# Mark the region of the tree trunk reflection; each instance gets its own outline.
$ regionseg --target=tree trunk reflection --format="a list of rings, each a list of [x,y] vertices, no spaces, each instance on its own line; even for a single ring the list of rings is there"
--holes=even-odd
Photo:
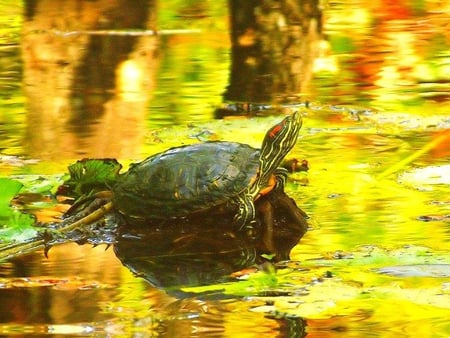
[[[253,0],[249,1],[229,0],[231,16],[232,65],[229,85],[225,94],[225,99],[230,101],[271,102],[275,99],[285,99],[291,96],[298,96],[305,93],[312,74],[312,66],[315,55],[316,46],[321,36],[322,16],[318,0],[289,0],[275,1],[271,0],[259,1]]]
[[[155,29],[155,4],[152,0],[128,1],[64,1],[44,0],[27,2],[23,27],[22,49],[23,53],[25,93],[27,100],[28,119],[26,141],[28,155],[45,159],[61,159],[64,155],[70,158],[82,156],[95,157],[131,157],[138,154],[144,133],[147,103],[152,89],[156,59],[156,38],[152,36],[118,36],[113,34],[93,35],[86,32],[102,30],[106,31],[140,29]]]

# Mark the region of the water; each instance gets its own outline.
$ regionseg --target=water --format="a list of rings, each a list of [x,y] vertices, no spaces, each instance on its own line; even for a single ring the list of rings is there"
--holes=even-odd
[[[285,83],[286,92],[276,92],[272,99],[287,104],[312,101],[306,114],[300,140],[289,156],[309,160],[310,172],[293,174],[285,190],[310,216],[310,230],[291,251],[291,261],[280,268],[278,285],[266,297],[255,291],[243,295],[226,287],[212,296],[182,295],[173,288],[156,288],[121,263],[112,247],[69,244],[51,248],[48,260],[41,251],[0,264],[0,335],[112,336],[221,337],[301,336],[305,330],[309,336],[352,337],[447,337],[450,333],[448,321],[449,307],[448,244],[449,238],[448,157],[450,46],[448,28],[450,9],[445,2],[425,1],[409,5],[404,3],[326,2],[323,11],[324,37],[318,39],[310,79],[292,80]],[[218,4],[186,6],[161,2],[157,18],[134,13],[127,26],[153,28],[155,24],[169,33],[160,36],[94,36],[81,32],[91,28],[99,9],[103,16],[101,29],[109,30],[111,17],[121,23],[120,11],[108,2],[87,2],[81,7],[59,7],[46,0],[37,5],[0,4],[0,22],[5,24],[0,39],[0,177],[22,174],[56,175],[66,171],[67,165],[82,157],[115,157],[125,164],[166,148],[202,139],[227,139],[258,146],[264,132],[278,117],[239,118],[214,119],[216,109],[234,92],[230,87],[232,59],[226,5]],[[443,135],[443,141],[389,175],[382,174]],[[62,214],[62,204],[38,208],[37,216],[47,220]],[[417,275],[379,274],[377,269],[407,265]],[[418,170],[442,168],[431,175],[422,172],[417,182],[410,179]],[[250,86],[241,88],[241,95],[257,95]],[[185,273],[185,287],[199,275]],[[158,278],[172,270],[158,266]],[[223,272],[234,265],[222,260]],[[289,91],[299,83],[301,95]],[[239,257],[252,261],[250,250]],[[58,20],[64,11],[68,20]],[[180,29],[184,32],[170,33],[171,29]],[[48,18],[54,18],[50,28]]]

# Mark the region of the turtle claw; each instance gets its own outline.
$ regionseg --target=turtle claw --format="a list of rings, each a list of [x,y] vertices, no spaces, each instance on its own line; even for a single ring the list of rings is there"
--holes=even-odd
[[[46,243],[44,246],[44,254],[45,258],[49,259],[47,258],[49,258],[48,253],[52,247],[52,245]]]
[[[56,244],[62,240],[62,236],[58,232],[58,231],[50,229],[43,229],[45,230],[38,232],[38,237],[42,240],[44,248],[44,254],[46,258],[48,258],[48,254],[51,248]]]

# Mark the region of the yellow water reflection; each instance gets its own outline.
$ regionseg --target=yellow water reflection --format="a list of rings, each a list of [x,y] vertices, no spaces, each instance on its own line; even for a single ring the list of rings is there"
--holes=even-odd
[[[286,307],[307,321],[308,337],[413,336],[448,336],[448,307],[442,305],[449,295],[448,278],[381,276],[370,269],[377,265],[373,261],[362,267],[343,260],[367,245],[388,249],[416,245],[430,248],[411,256],[415,259],[441,251],[448,253],[448,186],[443,183],[411,186],[397,179],[400,173],[448,163],[448,142],[443,142],[389,175],[382,174],[449,130],[450,66],[450,4],[445,1],[345,1],[321,2],[320,12],[309,22],[312,36],[305,48],[313,48],[304,63],[297,48],[270,54],[273,64],[285,67],[271,79],[266,69],[256,69],[262,56],[257,53],[244,60],[254,73],[233,69],[228,2],[146,2],[145,12],[140,1],[42,1],[4,1],[0,7],[0,55],[0,175],[62,173],[70,162],[81,157],[116,157],[122,162],[139,159],[171,146],[217,138],[259,145],[263,131],[273,120],[261,118],[237,121],[213,121],[214,110],[223,103],[232,76],[251,89],[256,79],[248,74],[266,74],[258,79],[277,82],[263,95],[315,102],[306,117],[302,137],[291,155],[309,161],[311,170],[297,181],[289,181],[286,190],[311,217],[311,229],[291,254],[299,272],[289,282],[300,298],[287,298]],[[234,298],[228,301],[191,299],[179,300],[137,278],[119,263],[112,250],[72,244],[52,249],[48,260],[40,253],[0,265],[0,334],[46,333],[49,329],[62,334],[137,335],[196,336],[276,336],[288,331],[294,323],[263,311],[277,308],[283,299]],[[333,268],[334,277],[320,281],[330,266],[308,264],[309,273],[299,274],[311,259],[322,258],[349,263]],[[118,36],[117,32],[160,29],[188,29],[190,34]],[[288,28],[279,6],[290,1],[266,1],[267,8],[274,8],[278,19],[270,31],[276,35]],[[236,32],[240,46],[252,46],[262,25]],[[290,38],[295,38],[300,25],[293,22]],[[318,285],[315,299],[305,296]],[[99,30],[109,33],[102,36],[86,33]],[[270,48],[271,39],[263,41],[264,48]],[[259,22],[271,22],[264,13]],[[246,92],[236,87],[236,96]]]

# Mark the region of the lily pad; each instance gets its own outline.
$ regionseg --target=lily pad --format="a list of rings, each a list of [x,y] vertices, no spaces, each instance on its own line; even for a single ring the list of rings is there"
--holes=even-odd
[[[375,270],[378,273],[392,276],[405,277],[450,277],[450,264],[418,264],[416,265],[406,265],[392,266],[380,268]]]
[[[10,177],[20,182],[23,186],[20,192],[43,194],[55,193],[57,189],[63,182],[63,175],[15,175]]]
[[[14,197],[19,192],[22,187],[22,183],[19,182],[19,181],[7,178],[0,178],[0,184],[1,188],[0,195],[0,215],[4,214],[5,211],[9,213],[10,207],[10,202]]]
[[[36,235],[36,231],[33,226],[34,222],[34,218],[30,215],[21,213],[20,211],[10,206],[10,202],[17,194],[23,186],[21,182],[7,178],[0,178],[0,185],[2,188],[0,195],[0,242],[21,241],[29,239]]]
[[[3,219],[0,225],[0,243],[7,242],[21,242],[26,241],[33,238],[37,235],[37,230],[32,226],[36,223],[34,219],[31,215],[21,213],[17,211],[13,211],[8,217]]]

